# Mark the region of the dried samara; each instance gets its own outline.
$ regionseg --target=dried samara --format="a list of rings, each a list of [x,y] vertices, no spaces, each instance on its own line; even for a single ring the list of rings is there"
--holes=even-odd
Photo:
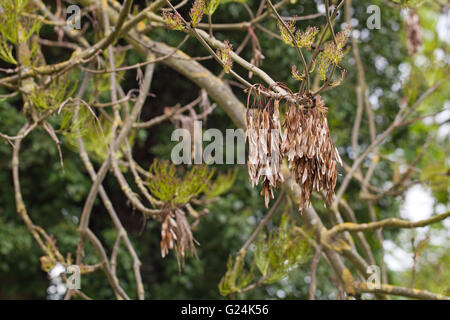
[[[338,151],[334,146],[329,131],[326,114],[327,110],[319,95],[310,99],[306,105],[289,104],[286,111],[283,126],[280,125],[279,101],[270,99],[263,109],[258,98],[258,108],[247,108],[247,128],[246,137],[249,143],[248,173],[253,187],[262,179],[262,189],[261,193],[265,198],[266,207],[273,196],[273,192],[283,180],[280,170],[280,165],[283,159],[287,160],[291,172],[301,187],[301,197],[299,206],[300,210],[311,205],[310,198],[312,191],[326,192],[328,202],[331,203],[337,179],[337,163],[342,164]]]

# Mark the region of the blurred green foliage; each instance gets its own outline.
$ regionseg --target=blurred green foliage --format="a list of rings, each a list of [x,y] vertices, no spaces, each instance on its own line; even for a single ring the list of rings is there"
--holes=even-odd
[[[206,205],[210,213],[203,218],[193,232],[200,245],[197,249],[199,259],[189,258],[180,273],[174,254],[162,259],[159,253],[160,223],[150,219],[143,227],[143,219],[128,203],[113,176],[107,177],[104,184],[142,262],[142,275],[148,299],[222,298],[218,286],[227,269],[227,260],[237,252],[266,212],[258,190],[250,187],[245,166],[235,166],[233,174],[224,166],[217,166],[219,184],[229,190],[225,193],[219,188],[205,189],[207,196],[213,198],[220,196],[217,201]],[[408,56],[400,10],[384,5],[384,1],[353,1],[355,24],[352,28],[360,32],[359,47],[378,132],[386,128],[394,118],[403,99],[410,103],[432,83],[449,75],[449,66],[436,58],[436,50],[448,50],[448,46],[439,39],[436,32],[437,11],[429,1],[419,7],[422,26],[426,32],[424,47],[417,57]],[[32,132],[22,145],[20,169],[23,195],[33,221],[55,236],[60,252],[74,252],[77,240],[77,223],[91,182],[68,136],[63,137],[64,171],[59,165],[57,148],[45,132],[39,129]],[[39,262],[40,250],[16,213],[11,174],[11,147],[1,139],[0,147],[0,298],[46,298],[48,282]],[[339,88],[325,92],[322,96],[329,110],[328,117],[330,131],[344,161],[349,164],[353,157],[350,138],[356,107],[355,87],[357,83],[355,61],[348,52],[341,63],[348,73]],[[438,129],[438,124],[419,121],[412,125],[398,129],[381,147],[380,152],[387,157],[395,157],[394,162],[380,161],[371,184],[385,189],[384,181],[393,178],[395,162],[410,162],[419,154],[428,134]],[[199,88],[166,66],[158,63],[151,91],[157,97],[149,98],[140,118],[144,120],[161,114],[165,106],[188,103],[197,97]],[[423,170],[419,177],[432,189],[436,205],[448,205],[448,146],[448,137],[431,143],[429,150],[417,167]],[[291,272],[276,274],[270,282],[238,296],[242,298],[307,298],[310,261],[306,259]],[[260,67],[276,81],[284,82],[294,90],[298,88],[298,83],[290,74],[291,66],[299,63],[296,50],[255,29],[265,58]],[[155,158],[168,160],[174,143],[170,141],[172,126],[164,123],[145,131],[136,132],[133,150],[136,161],[148,169]],[[450,253],[431,246],[425,249],[417,272],[416,283],[419,287],[448,294]],[[277,232],[281,217],[276,217],[267,225],[270,242],[259,242],[253,250],[259,270],[264,274],[272,265],[282,263],[277,253],[284,252],[291,258],[295,256],[308,257],[303,243],[278,251],[286,245],[286,232]],[[21,112],[23,102],[19,96],[0,101],[0,132],[14,136],[26,120]],[[90,225],[110,253],[117,235],[101,202],[96,201]],[[221,0],[212,17],[214,24],[247,21],[249,16],[240,3]],[[82,291],[95,298],[114,298],[103,273],[97,271],[81,279]],[[333,273],[325,263],[320,263],[317,272],[317,299],[335,298]],[[118,256],[118,276],[125,291],[135,293],[131,259],[124,248],[120,248]],[[438,112],[449,97],[448,82],[423,103],[416,116]],[[359,198],[359,185],[352,181],[345,196],[360,221],[370,221],[367,206]],[[279,12],[283,16],[315,14],[322,1],[292,1]],[[375,203],[377,218],[397,217],[403,199],[399,197],[386,197]],[[378,4],[382,9],[382,26],[380,30],[368,30],[365,25],[367,5]],[[217,107],[208,118],[208,127],[223,130],[235,127],[223,110]],[[183,34],[159,28],[150,31],[151,38],[175,46],[183,39]],[[48,63],[55,63],[71,55],[67,48],[43,46],[42,51]],[[104,156],[103,147],[94,139],[99,133],[85,135],[89,152],[98,153],[94,158],[97,162]],[[237,49],[246,32],[214,32],[219,40],[228,40]],[[94,76],[92,82],[105,100],[110,99],[107,76]],[[193,38],[181,48],[193,57],[204,56],[208,53]],[[123,72],[122,83],[125,91],[137,87],[134,71]],[[142,61],[144,57],[132,49],[119,61],[129,65]],[[324,16],[313,20],[297,21],[297,29],[304,30],[311,25],[319,26],[325,23]],[[406,286],[410,278],[408,273],[389,273],[390,281]],[[367,146],[363,141],[369,141],[369,125],[364,117],[360,134],[361,149]],[[11,49],[0,40],[0,58],[12,64]],[[378,260],[381,249],[373,232],[366,235]],[[223,70],[212,59],[200,62],[217,75]],[[94,264],[98,261],[91,246],[87,244],[85,262]],[[267,19],[263,24],[268,30],[278,33],[275,19]],[[56,37],[51,29],[44,26],[39,32],[42,38]],[[244,287],[252,278],[239,272],[238,287]],[[326,221],[327,211],[320,201],[312,202]],[[390,229],[384,232],[384,238],[396,240],[397,231]],[[292,223],[301,224],[301,217],[295,209],[291,214]],[[249,61],[252,56],[251,44],[240,55]],[[336,32],[343,30],[343,13],[336,20]],[[56,127],[66,128],[62,116],[52,120]],[[404,70],[409,70],[410,78],[400,86]],[[257,11],[258,1],[246,1],[250,8]],[[238,88],[232,89],[245,102],[245,94]],[[233,69],[242,75],[248,72],[237,65]],[[417,63],[420,56],[426,57],[427,65]],[[8,32],[0,27],[1,37],[8,37]],[[88,40],[96,39],[94,34],[86,34]],[[426,259],[427,254],[436,254],[435,259]],[[134,1],[142,8],[146,1]],[[234,289],[221,287],[222,293]],[[79,78],[79,73],[73,72],[72,77]],[[245,268],[242,260],[238,270]],[[308,60],[311,52],[304,51]],[[177,168],[183,172],[190,168]],[[56,94],[53,99],[62,100]],[[261,81],[254,76],[253,82]]]

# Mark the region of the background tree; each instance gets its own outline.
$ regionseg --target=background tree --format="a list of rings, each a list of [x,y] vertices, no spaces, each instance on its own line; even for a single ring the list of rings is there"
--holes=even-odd
[[[440,1],[257,1],[79,1],[1,0],[0,89],[1,185],[0,208],[0,298],[57,298],[56,279],[50,287],[45,273],[60,265],[78,264],[82,272],[82,289],[58,293],[66,298],[318,298],[391,298],[448,299],[448,194],[448,41],[438,34],[449,6]],[[172,166],[166,162],[176,142],[169,140],[174,127],[192,128],[194,120],[203,120],[204,128],[247,128],[245,104],[248,96],[279,104],[282,125],[289,105],[305,116],[324,101],[330,134],[344,164],[338,168],[336,191],[330,204],[325,192],[312,192],[310,208],[305,198],[306,183],[283,163],[279,170],[284,182],[271,186],[275,196],[266,210],[260,186],[252,188],[246,165]],[[406,192],[419,184],[432,191],[435,215],[413,223],[399,217]],[[413,267],[407,272],[395,272],[385,267],[385,245],[388,240],[409,251]],[[367,29],[367,6],[375,4],[381,8],[381,29]],[[81,8],[81,30],[70,28],[66,8],[73,3]],[[381,286],[375,290],[366,285],[369,265],[380,266]]]

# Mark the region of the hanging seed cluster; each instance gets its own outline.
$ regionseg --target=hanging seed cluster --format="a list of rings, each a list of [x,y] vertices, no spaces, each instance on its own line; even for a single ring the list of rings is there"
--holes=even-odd
[[[169,211],[164,215],[161,215],[162,219],[161,228],[161,243],[160,241],[161,254],[163,258],[168,254],[169,250],[174,249],[176,243],[177,237],[176,233],[177,225],[173,212]]]
[[[281,139],[281,130],[278,101],[270,100],[264,108],[252,109],[247,109],[247,125],[246,138],[249,143],[249,154],[248,169],[250,180],[253,186],[257,185],[261,177],[262,179],[262,189],[260,194],[264,196],[266,208],[271,198],[274,199],[274,191],[279,185],[283,181],[283,177],[280,171],[280,163],[282,160],[282,155],[280,151]]]
[[[258,102],[258,108],[247,108],[247,132],[246,136],[249,143],[249,156],[248,167],[249,175],[252,186],[257,185],[262,178],[262,189],[261,193],[265,198],[266,207],[273,196],[273,192],[283,180],[280,170],[280,163],[286,158],[292,174],[301,187],[300,210],[311,205],[310,200],[311,193],[314,191],[326,193],[328,202],[331,203],[337,179],[337,163],[342,164],[337,150],[334,146],[330,134],[326,117],[327,109],[319,96],[310,99],[306,105],[300,105],[290,104],[287,109],[282,129],[280,124],[279,107],[279,101],[270,99],[263,109]],[[279,133],[271,133],[272,129]]]
[[[174,211],[170,210],[166,210],[161,216],[161,243],[160,241],[161,254],[163,258],[169,253],[169,250],[175,250],[179,266],[184,260],[187,251],[196,255],[196,252],[194,242],[196,241],[193,237],[189,223],[184,212],[177,207]]]
[[[285,138],[282,143],[281,150],[286,157],[297,182],[301,185],[302,195],[300,202],[300,208],[302,208],[310,206],[310,195],[314,190],[318,192],[325,191],[327,195],[328,203],[332,202],[333,193],[337,179],[337,163],[342,164],[337,150],[333,144],[328,127],[326,115],[327,110],[319,95],[313,103],[313,107],[303,107],[299,108],[291,103],[286,114],[285,125]]]

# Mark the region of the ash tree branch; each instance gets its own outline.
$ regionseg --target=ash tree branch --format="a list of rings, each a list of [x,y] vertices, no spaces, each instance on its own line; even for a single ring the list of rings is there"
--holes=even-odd
[[[350,222],[337,225],[330,229],[329,228],[328,234],[331,236],[340,232],[348,231],[351,232],[366,231],[370,231],[382,228],[392,227],[409,229],[423,227],[442,221],[450,216],[450,211],[446,212],[432,217],[431,218],[422,220],[415,222],[408,221],[395,218],[390,218],[374,222],[358,224],[356,223],[350,223]]]
[[[385,284],[383,284],[378,288],[368,288],[367,283],[355,283],[355,288],[357,292],[364,293],[364,292],[371,293],[376,293],[392,295],[401,296],[415,299],[432,300],[450,300],[450,297],[439,294],[432,293],[426,290],[413,289]]]

